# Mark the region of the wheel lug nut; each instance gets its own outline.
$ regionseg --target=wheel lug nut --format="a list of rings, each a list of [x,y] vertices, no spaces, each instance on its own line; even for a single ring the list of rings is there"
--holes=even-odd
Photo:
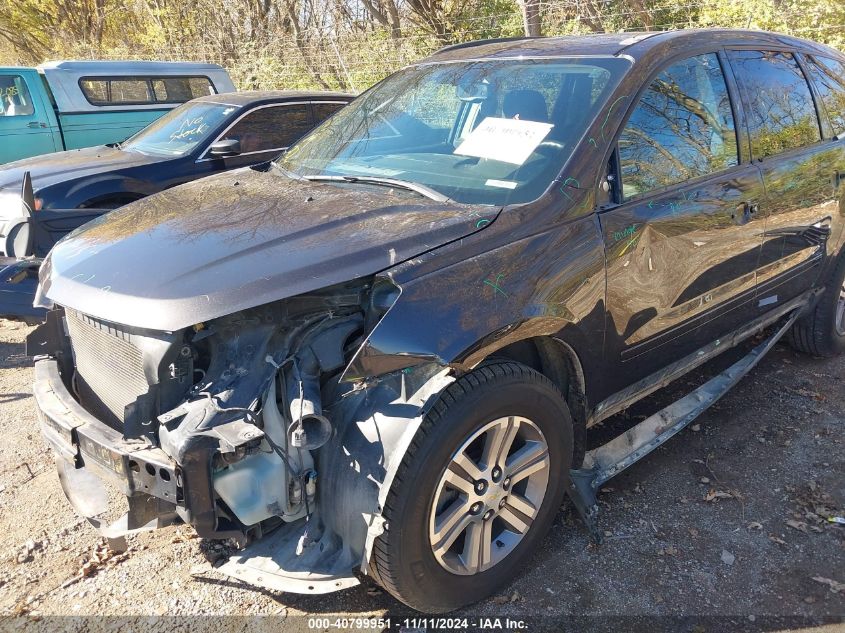
[[[504,507],[505,506],[507,501],[505,496],[505,498],[502,498],[499,503],[499,507],[500,509]]]
[[[477,494],[483,494],[486,490],[488,486],[487,482],[483,480],[478,480],[475,484],[475,490]]]
[[[470,511],[473,514],[477,514],[481,511],[482,507],[482,505],[480,502],[476,502],[471,506]]]
[[[510,478],[508,477],[509,478],[505,478],[503,482],[503,487],[506,491],[509,488],[510,484]]]
[[[483,518],[485,521],[490,519],[493,517],[494,513],[495,512],[491,509],[484,514]]]
[[[502,473],[501,469],[498,467],[494,467],[494,468],[491,473],[494,480],[498,480]]]

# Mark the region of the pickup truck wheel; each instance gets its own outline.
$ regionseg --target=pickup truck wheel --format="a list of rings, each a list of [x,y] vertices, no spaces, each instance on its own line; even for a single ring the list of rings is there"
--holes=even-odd
[[[396,598],[421,612],[436,613],[449,611],[485,598],[513,580],[520,566],[527,561],[550,527],[564,495],[564,475],[572,462],[573,436],[570,412],[558,389],[543,375],[516,362],[497,362],[477,368],[448,387],[423,422],[400,465],[383,510],[386,531],[375,542],[370,568],[375,579]]]
[[[792,347],[799,351],[821,357],[833,357],[845,351],[845,252],[839,258],[830,275],[824,294],[813,312],[796,323],[790,333],[789,341]]]

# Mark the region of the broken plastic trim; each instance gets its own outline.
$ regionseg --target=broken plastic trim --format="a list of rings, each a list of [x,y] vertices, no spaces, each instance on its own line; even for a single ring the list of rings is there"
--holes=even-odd
[[[111,549],[115,551],[126,551],[127,545],[125,537],[130,534],[158,529],[178,521],[172,505],[145,494],[137,493],[133,496],[127,497],[128,510],[110,525],[101,516],[109,510],[108,494],[103,480],[86,468],[74,468],[72,464],[56,454],[55,460],[60,483],[67,498],[76,512],[85,519],[106,538]]]
[[[598,508],[596,492],[601,485],[657,448],[683,429],[723,396],[757,365],[760,361],[789,330],[800,315],[800,310],[794,310],[775,333],[730,367],[688,394],[601,446],[586,453],[582,468],[570,471],[567,484],[569,495],[586,526],[594,543],[601,543],[602,539],[597,523]]]

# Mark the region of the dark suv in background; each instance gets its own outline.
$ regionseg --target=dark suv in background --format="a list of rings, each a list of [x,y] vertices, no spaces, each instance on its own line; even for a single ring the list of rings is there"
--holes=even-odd
[[[710,30],[478,42],[449,47],[381,82],[305,137],[274,163],[203,179],[130,204],[61,241],[42,266],[39,303],[53,310],[27,343],[36,360],[35,392],[44,436],[57,453],[61,480],[71,501],[109,538],[178,521],[189,522],[205,538],[235,538],[244,548],[219,570],[256,585],[303,593],[325,593],[355,584],[365,572],[404,603],[428,612],[446,611],[483,598],[509,582],[543,537],[567,492],[596,538],[596,487],[674,435],[745,375],[782,335],[803,352],[831,356],[845,348],[843,225],[845,190],[845,57],[827,47],[776,33]],[[770,335],[723,372],[609,442],[587,452],[590,427],[765,329]],[[103,481],[115,483],[128,497],[129,510],[120,522],[105,526]]]

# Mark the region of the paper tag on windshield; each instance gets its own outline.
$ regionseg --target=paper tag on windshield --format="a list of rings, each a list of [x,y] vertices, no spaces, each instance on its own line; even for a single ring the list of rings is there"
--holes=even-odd
[[[553,126],[552,124],[526,120],[487,117],[476,127],[454,151],[455,154],[496,160],[517,165],[522,165],[547,135]]]
[[[515,189],[518,185],[518,183],[513,181],[505,181],[493,179],[487,179],[485,185],[491,187],[495,187],[509,189]]]

